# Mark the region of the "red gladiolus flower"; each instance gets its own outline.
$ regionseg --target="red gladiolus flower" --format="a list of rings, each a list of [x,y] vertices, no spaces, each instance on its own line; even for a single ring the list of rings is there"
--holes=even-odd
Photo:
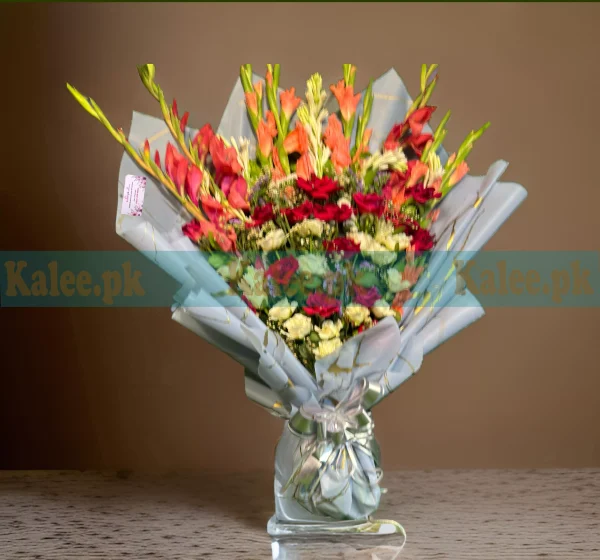
[[[211,125],[207,123],[199,130],[195,136],[192,141],[192,145],[197,149],[200,160],[203,164],[209,151],[210,144],[212,139],[215,135]]]
[[[237,175],[241,173],[242,169],[238,161],[236,149],[232,147],[226,147],[222,139],[215,135],[210,141],[209,149],[212,160],[216,170],[216,181],[220,184],[224,177],[228,175]]]
[[[304,203],[294,208],[283,209],[282,212],[287,218],[289,223],[292,225],[305,219],[310,217],[313,211],[313,204],[309,201],[305,201]]]
[[[307,193],[311,197],[316,200],[327,200],[331,194],[339,189],[339,187],[335,181],[328,177],[319,178],[312,174],[310,180],[305,180],[301,178],[298,178],[297,183],[298,187]]]
[[[420,135],[411,135],[406,139],[406,143],[415,153],[419,157],[421,156],[426,144],[434,137],[430,134],[422,134]]]
[[[200,186],[202,179],[202,171],[198,167],[194,165],[190,165],[187,171],[187,174],[185,182],[185,190],[191,201],[197,206],[199,201],[198,195]]]
[[[251,217],[253,222],[247,222],[247,227],[258,227],[271,220],[274,218],[274,214],[273,207],[271,203],[264,204],[266,205],[256,207]]]
[[[230,212],[225,211],[221,203],[213,197],[208,195],[202,195],[200,198],[203,211],[210,221],[211,222],[220,226],[228,221],[232,216]]]
[[[376,287],[366,288],[358,285],[354,285],[355,298],[354,301],[359,304],[369,308],[373,306],[377,300],[381,297]]]
[[[169,142],[167,145],[165,159],[165,169],[167,174],[178,187],[184,183],[178,181],[178,170],[185,164],[187,173],[187,165],[185,157],[177,151],[177,149]]]
[[[235,249],[236,235],[232,228],[226,231],[213,223],[206,221],[199,222],[195,220],[182,226],[182,232],[193,241],[197,243],[201,239],[208,236],[210,234],[223,251],[230,251]]]
[[[430,120],[431,116],[436,109],[436,107],[430,106],[426,106],[416,110],[410,114],[407,120],[410,128],[413,135],[420,136],[423,128],[426,123]]]
[[[392,150],[397,149],[400,145],[400,140],[402,136],[405,122],[401,122],[394,125],[390,131],[384,143],[384,150]]]
[[[326,252],[343,252],[345,258],[351,258],[360,251],[360,245],[350,239],[341,237],[330,241],[327,240],[323,241],[323,245]]]
[[[180,129],[183,133],[185,130],[186,125],[187,127],[187,122],[189,118],[189,112],[185,112],[180,121]]]
[[[193,241],[198,242],[203,236],[202,230],[200,224],[197,220],[188,223],[183,226],[182,229],[183,234],[185,235]]]
[[[441,198],[441,192],[436,192],[435,188],[431,187],[425,187],[422,182],[413,187],[407,188],[406,191],[406,198],[413,198],[416,202],[420,204],[424,204],[430,200],[434,198]]]
[[[277,261],[270,265],[266,272],[266,276],[272,278],[277,284],[284,285],[288,285],[299,266],[298,262],[294,256],[288,256]]]
[[[248,189],[246,180],[242,176],[235,178],[230,187],[228,195],[227,195],[230,206],[234,209],[248,210],[250,207],[247,199],[248,195]]]
[[[356,203],[359,213],[364,214],[366,213],[381,216],[385,208],[385,201],[381,196],[374,193],[369,194],[357,193],[353,195],[354,203]]]
[[[316,315],[321,317],[326,318],[340,311],[340,302],[334,298],[325,295],[327,294],[312,292],[307,299],[306,304],[303,308],[306,314],[310,316]]]
[[[338,213],[339,207],[335,204],[329,204],[322,206],[318,205],[314,205],[313,209],[313,213],[314,217],[320,220],[326,221],[335,220]]]

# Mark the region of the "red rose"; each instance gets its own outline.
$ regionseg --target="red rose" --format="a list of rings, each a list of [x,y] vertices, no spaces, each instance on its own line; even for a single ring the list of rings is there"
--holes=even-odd
[[[411,242],[411,246],[416,253],[432,249],[434,244],[433,238],[427,229],[419,228],[413,230],[410,234],[412,238]]]
[[[327,200],[331,194],[339,189],[339,187],[335,181],[328,177],[317,178],[313,173],[310,180],[306,180],[301,178],[297,178],[297,186],[304,191],[312,198],[316,200]]]
[[[314,205],[313,210],[313,214],[315,218],[325,221],[335,220],[339,209],[336,204],[328,204],[323,206],[318,205]]]
[[[273,207],[271,203],[264,204],[266,205],[256,207],[251,217],[252,221],[246,223],[247,227],[257,227],[262,225],[266,222],[272,220],[274,217]]]
[[[406,196],[413,198],[416,202],[420,204],[424,204],[430,200],[434,198],[441,198],[441,192],[436,192],[435,188],[431,187],[425,187],[421,182],[413,187],[407,188],[405,192]]]
[[[347,204],[343,204],[338,207],[336,215],[334,219],[339,222],[347,221],[352,216],[353,212],[352,207]]]
[[[299,266],[298,262],[294,256],[287,256],[271,264],[267,270],[266,275],[267,277],[271,277],[275,282],[281,285],[288,285]]]
[[[294,208],[283,209],[282,212],[287,218],[289,223],[293,225],[294,224],[303,220],[310,217],[313,211],[313,204],[309,201],[305,201],[304,203]]]
[[[376,301],[380,299],[380,295],[376,287],[366,288],[358,285],[354,285],[355,298],[355,302],[366,307],[372,307]]]
[[[322,242],[326,252],[343,252],[345,258],[352,258],[356,253],[360,252],[360,245],[350,239],[341,237],[330,241],[326,240]]]
[[[306,304],[303,308],[306,314],[312,316],[317,315],[323,318],[326,318],[340,311],[340,302],[334,298],[329,297],[325,294],[312,292],[307,299]]]
[[[356,193],[353,197],[358,209],[359,213],[363,214],[366,213],[373,214],[380,217],[385,207],[384,200],[381,196],[374,193],[368,194]]]

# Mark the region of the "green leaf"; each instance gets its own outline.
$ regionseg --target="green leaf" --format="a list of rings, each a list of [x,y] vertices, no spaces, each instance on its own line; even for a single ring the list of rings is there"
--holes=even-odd
[[[362,270],[357,272],[355,278],[355,282],[359,285],[366,288],[370,288],[378,284],[378,279],[377,275],[374,271],[368,270]]]
[[[222,252],[215,252],[210,255],[208,259],[209,264],[215,269],[217,269],[224,265],[228,264],[232,257],[226,253]]]
[[[323,281],[320,277],[315,275],[311,275],[308,279],[304,281],[303,286],[305,288],[310,290],[314,290],[322,285]]]

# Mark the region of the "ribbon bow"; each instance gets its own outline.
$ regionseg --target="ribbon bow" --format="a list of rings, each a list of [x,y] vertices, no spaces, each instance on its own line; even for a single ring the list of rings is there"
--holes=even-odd
[[[377,399],[381,391],[380,386],[362,379],[353,389],[347,397],[335,405],[327,402],[306,404],[290,419],[288,426],[291,433],[300,440],[291,475],[282,488],[282,494],[292,492],[294,499],[310,512],[338,519],[357,519],[368,516],[378,508],[380,494],[379,484],[382,473],[379,464],[378,450],[373,435],[373,422],[367,410]]]

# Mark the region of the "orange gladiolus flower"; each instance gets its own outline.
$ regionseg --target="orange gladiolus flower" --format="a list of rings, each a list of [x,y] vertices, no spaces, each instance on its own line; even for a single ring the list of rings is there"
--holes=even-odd
[[[411,187],[417,184],[419,180],[425,177],[428,171],[428,166],[424,163],[420,161],[416,161],[414,165],[410,171],[410,176],[406,184],[406,187]]]
[[[402,273],[402,280],[409,282],[411,286],[415,284],[419,278],[424,269],[423,267],[415,267],[407,264],[404,269]]]
[[[257,133],[259,149],[261,153],[264,157],[269,157],[272,151],[273,145],[273,138],[277,135],[277,131],[274,117],[270,111],[267,111],[266,116],[266,121],[261,121],[258,125]]]
[[[345,86],[344,81],[340,80],[336,85],[331,85],[330,89],[336,98],[340,107],[341,115],[345,121],[349,121],[356,111],[357,106],[360,100],[361,95],[359,94],[354,95],[353,86]]]
[[[276,181],[282,179],[285,175],[283,168],[280,161],[278,151],[273,149],[273,165],[274,169],[272,173],[272,179]]]
[[[298,160],[296,164],[296,173],[298,177],[305,180],[309,180],[313,173],[313,168],[310,157],[310,154],[307,152],[301,156]]]
[[[280,97],[281,106],[283,114],[285,115],[287,119],[290,119],[295,110],[296,110],[301,102],[300,98],[295,96],[295,89],[296,88],[292,87],[289,89],[281,92]]]
[[[335,115],[331,115],[328,120],[328,124],[324,134],[325,142],[327,146],[331,151],[331,159],[337,173],[341,173],[342,170],[351,164],[350,147],[350,139],[345,138],[343,132],[341,124]]]
[[[258,114],[258,105],[257,94],[254,90],[253,92],[245,92],[245,102],[248,109],[252,114]]]
[[[369,153],[368,145],[370,141],[372,134],[372,129],[366,129],[361,143],[357,148],[356,152],[354,156],[353,161],[354,162],[360,161],[362,155]]]
[[[284,141],[284,148],[287,153],[297,153],[304,154],[308,149],[308,138],[305,127],[301,123],[296,123],[295,129],[287,135]]]
[[[449,182],[449,186],[453,186],[457,183],[466,175],[469,170],[467,163],[463,161],[457,167],[453,172],[450,177]]]

